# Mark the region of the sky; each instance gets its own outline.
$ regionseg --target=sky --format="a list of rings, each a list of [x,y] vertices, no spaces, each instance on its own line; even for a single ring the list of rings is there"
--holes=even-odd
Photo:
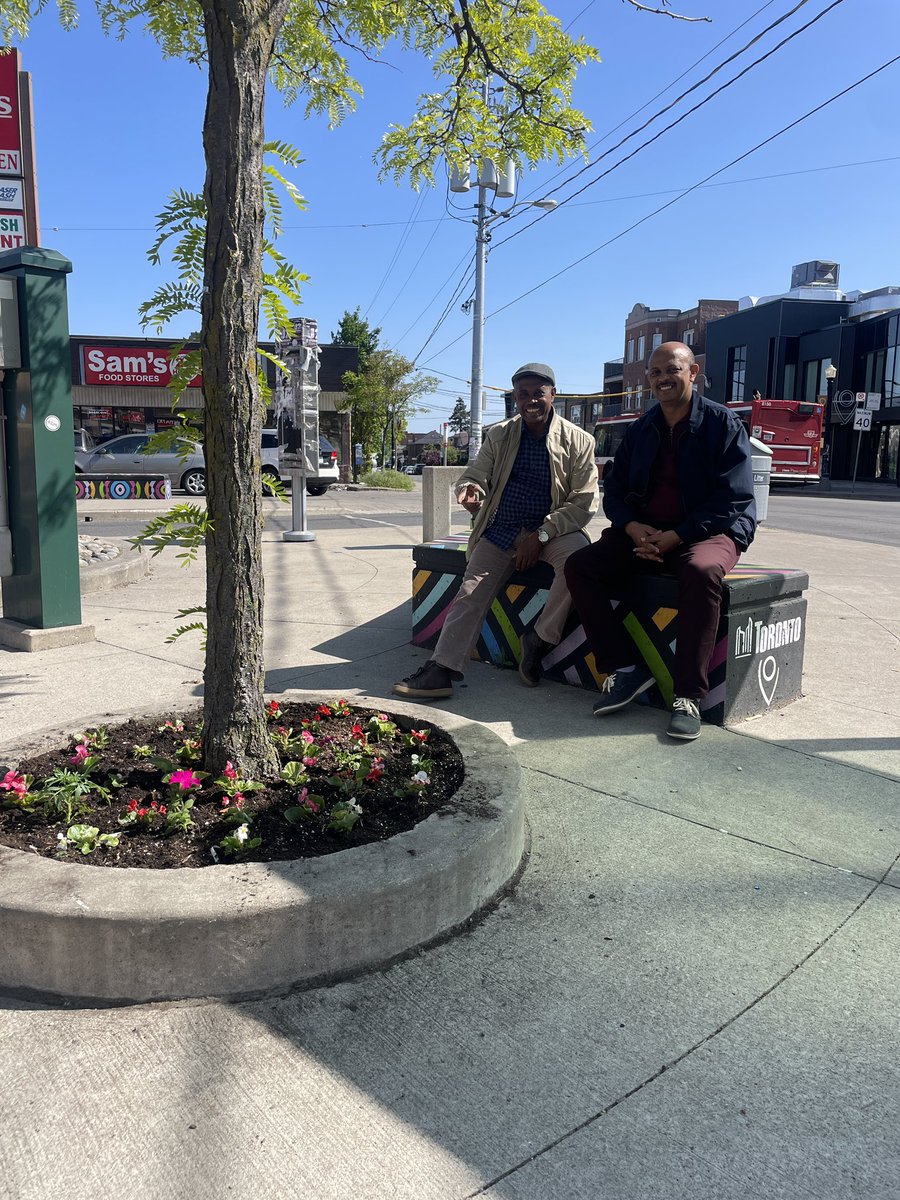
[[[589,163],[542,164],[520,179],[514,212],[493,222],[485,292],[484,374],[487,422],[502,417],[502,391],[515,367],[529,360],[552,364],[561,392],[600,392],[604,360],[623,355],[624,319],[637,301],[655,308],[691,308],[700,299],[772,295],[789,289],[791,266],[814,258],[838,261],[844,290],[900,285],[897,198],[900,194],[900,140],[897,129],[900,62],[894,63],[778,136],[780,131],[890,61],[900,48],[900,2],[890,0],[673,0],[672,11],[713,20],[685,22],[641,12],[620,0],[561,0],[546,5],[568,31],[597,47],[603,60],[582,69],[573,98],[591,122]],[[308,201],[305,211],[288,213],[280,248],[309,278],[298,314],[318,319],[320,341],[329,341],[344,312],[359,307],[388,346],[440,380],[409,427],[424,433],[448,418],[458,395],[469,401],[473,318],[460,307],[471,295],[475,192],[451,195],[441,171],[436,186],[416,193],[407,185],[379,181],[373,155],[388,125],[409,120],[418,94],[434,86],[428,62],[392,46],[379,62],[350,62],[366,94],[337,130],[269,94],[266,136],[295,144],[305,161],[289,175]],[[206,83],[204,69],[162,58],[156,44],[136,28],[122,42],[103,36],[94,8],[82,7],[79,29],[66,33],[49,8],[39,15],[20,51],[33,86],[41,243],[71,258],[69,324],[73,335],[141,335],[138,306],[174,273],[147,261],[157,215],[174,189],[201,189],[204,170],[201,135]],[[666,113],[660,111],[796,6],[798,10]],[[760,57],[763,61],[651,144],[647,140]],[[545,217],[528,203],[551,194],[560,204]],[[188,335],[198,322],[186,319],[169,327],[172,336]],[[776,44],[822,13],[821,18],[778,50]]]

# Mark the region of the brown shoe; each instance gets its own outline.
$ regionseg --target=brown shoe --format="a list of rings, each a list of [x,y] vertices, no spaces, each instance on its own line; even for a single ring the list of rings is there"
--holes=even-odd
[[[429,659],[421,668],[408,677],[394,684],[393,693],[404,696],[437,699],[448,698],[453,695],[453,674],[459,674]]]
[[[521,656],[518,669],[521,680],[526,686],[534,687],[539,685],[542,674],[542,660],[552,647],[541,639],[534,630],[530,630],[520,639],[520,646]]]

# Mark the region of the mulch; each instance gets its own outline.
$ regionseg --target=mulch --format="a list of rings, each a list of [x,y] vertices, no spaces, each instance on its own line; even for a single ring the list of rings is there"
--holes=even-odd
[[[64,861],[94,866],[163,869],[211,866],[218,862],[271,861],[315,857],[391,838],[448,805],[464,779],[463,759],[453,741],[439,729],[379,710],[354,708],[341,700],[319,705],[307,702],[270,706],[269,725],[282,767],[294,762],[292,783],[282,778],[259,780],[208,776],[186,787],[202,770],[201,728],[197,714],[132,720],[106,728],[76,732],[52,750],[0,768],[0,844]],[[192,800],[188,828],[174,828],[171,818],[184,800]],[[54,792],[47,779],[62,771],[68,773]],[[21,776],[33,776],[22,796]],[[83,826],[95,832],[84,839]]]

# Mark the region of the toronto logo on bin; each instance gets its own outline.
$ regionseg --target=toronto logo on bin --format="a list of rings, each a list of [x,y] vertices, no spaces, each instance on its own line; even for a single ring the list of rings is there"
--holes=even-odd
[[[759,689],[767,707],[771,705],[777,689],[780,672],[777,660],[772,651],[801,642],[803,629],[803,618],[799,617],[767,623],[748,617],[747,622],[736,627],[734,643],[734,659],[747,658],[757,655],[764,655],[757,667],[757,678]]]

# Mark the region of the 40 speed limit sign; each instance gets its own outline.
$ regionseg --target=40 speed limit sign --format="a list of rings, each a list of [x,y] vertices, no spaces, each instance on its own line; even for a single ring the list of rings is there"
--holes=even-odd
[[[872,412],[869,410],[862,409],[855,412],[853,430],[864,431],[869,431],[872,427]]]

